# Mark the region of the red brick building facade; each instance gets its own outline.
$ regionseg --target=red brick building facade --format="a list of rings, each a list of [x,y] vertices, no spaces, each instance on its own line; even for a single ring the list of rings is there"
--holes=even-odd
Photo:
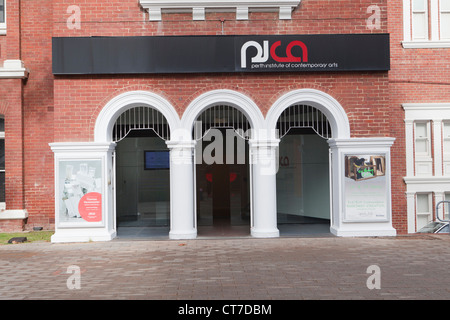
[[[281,97],[298,90],[313,90],[336,100],[346,113],[349,126],[349,139],[395,138],[390,151],[390,183],[387,188],[391,199],[387,207],[387,219],[397,234],[416,232],[416,208],[425,206],[425,193],[431,207],[438,200],[445,200],[445,191],[450,192],[450,180],[446,180],[445,160],[436,161],[436,154],[446,157],[445,146],[436,144],[433,139],[444,129],[446,108],[450,109],[450,48],[446,30],[449,4],[444,0],[424,0],[427,9],[424,13],[406,1],[349,1],[302,0],[284,7],[267,7],[263,10],[253,7],[248,8],[239,1],[235,1],[224,10],[206,1],[203,7],[182,7],[181,2],[161,9],[151,1],[128,0],[103,2],[87,0],[75,2],[64,0],[43,1],[19,0],[4,0],[3,7],[5,22],[0,26],[0,80],[0,113],[4,119],[5,163],[4,210],[0,215],[0,231],[29,230],[35,227],[55,229],[55,196],[58,171],[55,165],[55,152],[48,144],[61,143],[94,143],[98,120],[106,106],[122,95],[132,92],[148,92],[167,101],[180,119],[196,100],[211,92],[232,92],[246,97],[258,107],[264,118]],[[118,74],[53,74],[52,38],[97,37],[136,37],[274,35],[321,35],[368,34],[390,34],[390,71],[269,72],[257,73],[238,72]],[[439,108],[443,123],[437,127],[431,118],[423,128],[429,132],[431,169],[421,176],[416,169],[408,173],[408,149],[418,141],[408,135],[408,122],[415,126],[416,120],[407,121],[408,113],[429,107]],[[419,12],[428,15],[427,38],[418,40],[421,33],[413,25]],[[408,190],[405,177],[411,178],[409,184],[414,187]],[[115,221],[106,222],[111,228],[115,230]],[[414,154],[412,168],[419,163]],[[433,208],[426,218],[433,219]],[[331,198],[335,211],[339,205]],[[434,148],[443,148],[441,153],[435,153]],[[365,154],[362,146],[358,146],[360,154]],[[436,183],[440,184],[439,190],[434,190]],[[411,17],[404,19],[407,11]],[[426,188],[414,188],[426,184]],[[104,179],[110,179],[107,172]]]

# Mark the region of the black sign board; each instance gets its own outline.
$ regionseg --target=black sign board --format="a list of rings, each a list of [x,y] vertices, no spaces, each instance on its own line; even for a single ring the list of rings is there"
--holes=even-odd
[[[53,38],[53,74],[58,75],[83,74],[144,74],[167,73],[207,73],[230,72],[298,72],[321,71],[386,71],[390,69],[389,34],[336,34],[334,35],[285,35],[185,36],[121,37],[63,37]]]

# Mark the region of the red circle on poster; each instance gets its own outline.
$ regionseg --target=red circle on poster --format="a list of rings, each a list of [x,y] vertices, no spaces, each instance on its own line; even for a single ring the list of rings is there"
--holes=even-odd
[[[97,192],[91,192],[84,195],[79,201],[78,210],[81,216],[85,221],[92,222],[97,222],[101,221],[102,217],[102,205],[101,194]]]

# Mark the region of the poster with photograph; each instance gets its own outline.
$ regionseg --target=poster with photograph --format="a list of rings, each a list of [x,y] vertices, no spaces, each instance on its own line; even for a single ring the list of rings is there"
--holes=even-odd
[[[68,226],[73,223],[77,225],[81,224],[90,224],[94,222],[102,222],[102,160],[60,160],[59,165],[59,223]]]
[[[385,221],[388,219],[387,212],[388,211],[387,202],[386,160],[384,155],[345,155],[345,173],[344,186],[345,190],[344,194],[345,198],[345,220],[357,222],[380,221]]]

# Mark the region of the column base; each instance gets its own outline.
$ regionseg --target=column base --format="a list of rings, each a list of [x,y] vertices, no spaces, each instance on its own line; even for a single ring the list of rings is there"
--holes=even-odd
[[[251,236],[255,237],[256,238],[272,238],[279,237],[280,235],[279,231],[277,228],[273,229],[258,229],[252,228],[251,231]]]
[[[51,236],[51,243],[65,243],[80,242],[103,241],[109,241],[115,238],[117,235],[115,231],[111,231],[109,232],[105,230],[85,229],[60,229],[56,230],[55,234]]]
[[[195,230],[191,231],[175,231],[177,232],[170,231],[169,234],[169,239],[176,240],[183,240],[196,239],[197,237],[197,231]]]
[[[340,237],[371,237],[392,236],[396,236],[396,230],[388,225],[387,227],[373,228],[368,227],[359,229],[355,228],[342,228],[331,227],[330,232],[334,235]]]

